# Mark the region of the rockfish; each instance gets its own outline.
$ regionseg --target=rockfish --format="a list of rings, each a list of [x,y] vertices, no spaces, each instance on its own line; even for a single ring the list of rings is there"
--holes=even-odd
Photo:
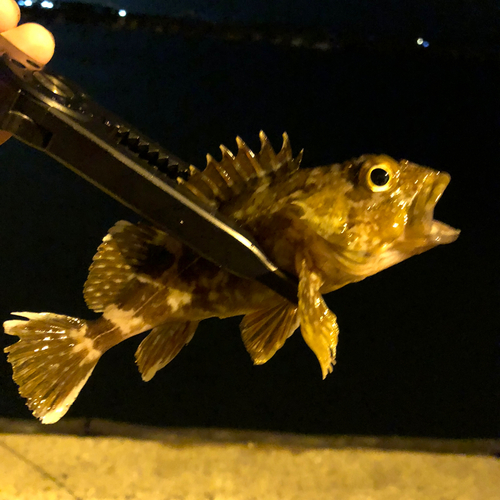
[[[244,344],[255,365],[267,362],[299,326],[303,337],[318,359],[324,377],[333,369],[339,330],[336,317],[325,304],[322,295],[367,277],[435,246],[452,242],[458,237],[459,231],[433,219],[433,209],[451,179],[449,175],[403,160],[397,161],[388,156],[371,154],[341,163],[299,170],[302,152],[294,159],[287,135],[283,134],[283,147],[276,154],[265,135],[261,132],[261,151],[255,155],[239,137],[236,156],[223,146],[221,162],[208,155],[205,171],[194,170],[184,186],[210,206],[235,220],[251,234],[269,258],[281,269],[298,277],[298,304],[290,302],[258,282],[237,277],[199,256],[178,241],[151,225],[119,221],[105,236],[94,257],[84,289],[85,300],[90,309],[103,314],[98,320],[86,320],[50,313],[12,313],[26,319],[5,321],[4,326],[6,334],[18,336],[21,340],[5,349],[13,369],[13,377],[33,414],[46,424],[56,422],[67,412],[104,352],[129,337],[151,330],[136,351],[136,362],[143,379],[147,381],[172,360],[192,338],[200,321],[207,318],[244,315],[240,328]]]

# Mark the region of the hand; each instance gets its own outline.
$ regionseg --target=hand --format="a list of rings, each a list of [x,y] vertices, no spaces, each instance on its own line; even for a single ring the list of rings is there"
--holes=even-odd
[[[20,19],[20,10],[18,4],[13,0],[0,0],[0,34],[35,61],[44,66],[52,57],[54,52],[55,44],[53,35],[46,29],[40,25],[32,23],[27,23],[21,26],[17,26]],[[0,130],[0,145],[4,142],[12,135],[7,132]]]

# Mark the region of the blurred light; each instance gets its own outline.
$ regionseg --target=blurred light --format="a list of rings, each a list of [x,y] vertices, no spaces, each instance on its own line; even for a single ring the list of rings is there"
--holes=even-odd
[[[25,1],[23,0],[18,0],[18,2],[17,2],[19,6],[24,7],[25,5]]]
[[[41,4],[40,4],[42,8],[51,9],[55,6],[54,5],[51,1],[46,0],[42,1]]]
[[[118,15],[121,17],[125,17],[127,14],[126,10],[122,9],[121,8],[118,12]]]
[[[425,40],[422,38],[418,38],[417,40],[417,44],[422,46],[426,48],[429,47],[429,42]]]

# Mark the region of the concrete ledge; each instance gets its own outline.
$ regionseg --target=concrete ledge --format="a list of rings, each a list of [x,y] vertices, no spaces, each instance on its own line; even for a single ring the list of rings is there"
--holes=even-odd
[[[125,500],[219,500],[296,499],[397,500],[460,499],[497,500],[500,489],[500,460],[487,454],[500,450],[499,442],[494,440],[448,441],[397,438],[315,437],[280,434],[197,429],[169,430],[92,420],[67,421],[52,427],[40,426],[34,422],[0,420],[0,500],[74,499]],[[434,452],[413,450],[431,447]],[[452,449],[461,450],[459,455],[450,453]]]

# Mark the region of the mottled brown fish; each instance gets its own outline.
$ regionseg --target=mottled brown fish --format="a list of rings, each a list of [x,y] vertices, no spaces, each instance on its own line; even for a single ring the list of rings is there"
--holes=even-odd
[[[221,213],[232,217],[253,236],[270,259],[280,268],[299,277],[298,307],[259,283],[239,278],[201,258],[177,241],[151,226],[120,221],[109,232],[98,249],[84,287],[84,296],[88,307],[103,314],[99,319],[90,321],[49,313],[13,313],[27,319],[4,322],[5,333],[21,337],[19,341],[5,349],[14,372],[14,378],[34,415],[44,423],[55,423],[67,412],[104,352],[127,338],[152,329],[137,349],[136,360],[143,379],[147,381],[174,358],[193,336],[199,322],[205,318],[244,315],[240,328],[244,344],[255,364],[267,362],[300,325],[302,335],[319,360],[323,377],[332,371],[335,360],[338,332],[336,316],[327,308],[322,295],[369,276],[437,245],[453,242],[460,232],[433,219],[433,211],[451,176],[403,160],[399,162],[385,155],[366,155],[344,163],[299,170],[301,154],[294,159],[286,133],[281,151],[277,155],[261,132],[261,151],[255,155],[239,137],[236,157],[222,145],[222,161],[216,162],[210,155],[204,172],[195,171],[184,186]]]

